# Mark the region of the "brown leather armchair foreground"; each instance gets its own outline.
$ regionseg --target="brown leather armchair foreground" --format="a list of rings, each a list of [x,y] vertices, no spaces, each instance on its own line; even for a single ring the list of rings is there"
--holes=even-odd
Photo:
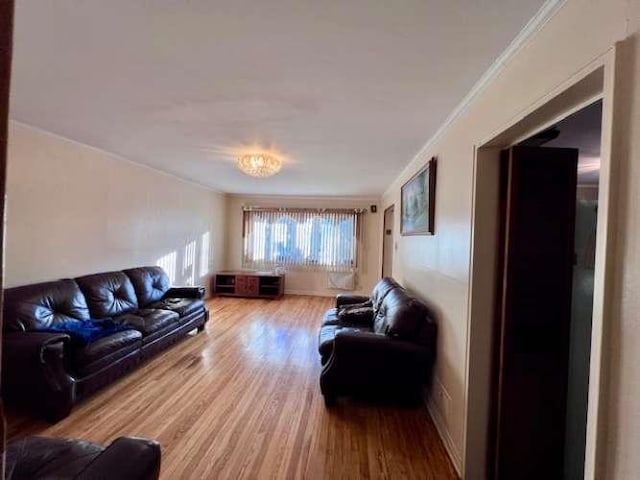
[[[337,396],[352,393],[371,393],[408,398],[418,398],[423,386],[429,379],[435,357],[436,336],[437,328],[424,303],[411,295],[391,278],[384,278],[377,283],[370,297],[351,295],[339,295],[336,300],[336,306],[325,314],[319,334],[319,349],[322,365],[320,384],[327,406],[333,404]]]
[[[106,447],[86,441],[36,437],[29,437],[8,443],[6,454],[6,480],[147,480],[156,480],[159,476],[161,460],[160,445],[156,441],[130,437],[120,437]]]

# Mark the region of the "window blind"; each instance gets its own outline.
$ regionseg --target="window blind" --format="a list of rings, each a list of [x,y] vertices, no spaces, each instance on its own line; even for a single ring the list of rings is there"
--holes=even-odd
[[[354,209],[289,209],[247,207],[243,208],[243,235],[244,243],[243,266],[249,268],[275,267],[276,266],[318,269],[330,271],[349,271],[357,269],[360,243],[361,217],[364,210]]]

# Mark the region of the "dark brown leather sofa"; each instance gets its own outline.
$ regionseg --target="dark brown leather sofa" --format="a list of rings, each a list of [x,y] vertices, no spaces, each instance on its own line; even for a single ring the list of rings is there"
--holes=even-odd
[[[336,306],[325,314],[319,334],[319,348],[322,366],[320,385],[327,405],[333,404],[339,395],[354,393],[376,394],[417,398],[423,386],[429,379],[435,357],[436,335],[436,325],[423,302],[413,296],[392,279],[384,277],[374,288],[370,297],[351,295],[339,295],[336,300]]]
[[[161,458],[160,445],[156,441],[130,437],[120,437],[106,447],[86,441],[37,437],[29,437],[9,443],[6,453],[6,480],[95,480],[99,479],[138,480],[157,480],[160,472]]]
[[[172,288],[165,272],[160,267],[142,267],[5,289],[3,355],[3,395],[8,403],[26,407],[52,421],[65,417],[76,402],[129,371],[141,361],[166,348],[194,329],[203,330],[209,314],[203,301],[204,291],[203,287],[186,287]],[[77,323],[106,318],[123,330],[84,344],[79,344],[67,333],[46,331],[61,324],[82,325]]]

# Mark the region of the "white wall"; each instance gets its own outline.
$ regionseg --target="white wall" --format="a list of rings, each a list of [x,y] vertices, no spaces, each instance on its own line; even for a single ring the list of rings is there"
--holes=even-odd
[[[636,276],[640,267],[640,218],[632,207],[640,203],[640,50],[638,46],[640,27],[640,0],[568,0],[550,21],[545,24],[453,122],[414,159],[399,177],[395,179],[383,197],[382,209],[393,203],[399,204],[401,185],[423,166],[431,156],[438,156],[435,236],[415,237],[398,237],[398,250],[394,263],[394,277],[425,299],[437,313],[440,329],[435,385],[440,393],[430,400],[435,419],[441,429],[457,464],[461,464],[464,441],[464,418],[467,387],[466,383],[468,316],[474,148],[517,121],[535,102],[551,93],[599,56],[604,54],[619,41],[623,58],[616,76],[616,114],[614,120],[614,157],[621,174],[613,189],[618,191],[617,218],[619,227],[615,248],[614,301],[618,306],[614,312],[608,312],[607,319],[611,342],[607,351],[609,370],[608,396],[603,420],[607,437],[603,443],[604,452],[597,479],[633,479],[640,473],[640,458],[637,454],[637,446],[640,442],[640,352],[639,346],[640,284]],[[396,217],[395,233],[399,231],[399,213]]]
[[[243,242],[242,233],[242,205],[277,207],[315,208],[368,208],[373,204],[378,205],[379,199],[374,198],[270,196],[250,196],[230,195],[227,204],[227,267],[231,269],[240,269],[242,265]],[[375,214],[368,212],[363,216],[363,250],[361,254],[362,261],[358,273],[357,291],[348,293],[369,294],[376,282],[380,277],[382,259],[381,240],[382,211],[378,210]],[[290,270],[286,273],[285,282],[286,293],[295,294],[333,296],[341,292],[327,288],[327,272],[318,272],[299,270]]]
[[[8,287],[35,282],[156,263],[163,256],[170,266],[175,264],[175,283],[187,283],[193,276],[196,284],[208,284],[208,272],[222,267],[224,259],[225,196],[92,148],[12,122],[10,126],[8,156],[6,252],[5,282]],[[209,246],[204,237],[209,232]],[[190,256],[196,262],[191,268]]]

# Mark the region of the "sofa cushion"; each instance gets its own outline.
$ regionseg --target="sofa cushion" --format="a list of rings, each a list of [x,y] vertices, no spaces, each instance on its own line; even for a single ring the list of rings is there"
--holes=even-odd
[[[80,287],[85,296],[91,315],[96,318],[114,317],[129,312],[138,308],[138,303],[133,285],[128,277],[122,272],[108,272],[84,276],[75,279]]]
[[[203,300],[198,299],[178,298],[169,298],[148,305],[148,308],[157,309],[169,310],[177,313],[180,317],[184,317],[198,311],[204,311],[205,308]]]
[[[149,335],[170,325],[174,324],[178,324],[179,316],[177,313],[168,310],[152,309],[141,309],[134,312],[117,317],[113,320],[121,325],[128,326],[140,332],[145,336]]]
[[[142,335],[139,331],[131,329],[122,331],[75,349],[74,352],[74,357],[77,363],[77,370],[82,375],[87,375],[96,371],[141,348],[142,344]]]
[[[323,318],[322,321],[322,326],[333,325],[338,325],[341,323],[338,317],[338,308],[331,308],[325,313]]]
[[[371,299],[367,301],[359,303],[357,303],[342,305],[338,308],[340,312],[342,312],[360,309],[365,308],[371,309],[373,308]]]
[[[320,328],[318,343],[318,350],[323,360],[331,356],[333,349],[333,344],[336,333],[344,327],[337,325],[327,325]]]
[[[370,328],[358,326],[334,325],[327,325],[320,328],[318,343],[318,349],[321,356],[321,363],[325,364],[333,352],[335,338],[337,333],[341,331],[362,332],[371,332]]]
[[[339,310],[337,315],[339,320],[343,323],[358,324],[369,324],[373,316],[373,308],[370,306],[349,306],[347,307],[343,307]]]
[[[423,325],[428,319],[428,309],[424,303],[409,294],[403,289],[394,289],[387,294],[378,311],[374,320],[374,332],[381,333],[394,337],[402,339],[415,341]]]
[[[124,270],[124,272],[130,279],[134,287],[137,297],[139,305],[144,307],[153,302],[161,300],[170,287],[171,283],[168,276],[161,267],[153,266],[147,266]]]
[[[100,454],[104,451],[104,447],[86,441],[36,437],[27,437],[9,442],[6,453],[6,476],[7,480],[30,479],[51,479],[74,478],[92,462]]]
[[[385,277],[378,281],[373,290],[371,296],[371,300],[372,306],[375,312],[377,312],[388,293],[393,290],[397,288],[402,288],[396,281],[389,277]]]
[[[329,309],[324,315],[322,322],[322,326],[329,325],[354,326],[365,326],[370,327],[373,319],[373,309],[370,307],[357,307],[354,305],[346,305],[341,307]]]
[[[85,297],[75,281],[70,279],[56,281],[35,284],[5,289],[4,294],[4,321],[5,329],[16,331],[28,331],[45,329],[62,322],[74,320],[85,320],[91,318]]]
[[[102,319],[96,320],[92,319],[79,321],[74,319],[63,322],[60,322],[38,331],[66,333],[70,336],[73,342],[84,345],[95,341],[99,339],[127,329],[125,326],[117,324],[111,319]]]

